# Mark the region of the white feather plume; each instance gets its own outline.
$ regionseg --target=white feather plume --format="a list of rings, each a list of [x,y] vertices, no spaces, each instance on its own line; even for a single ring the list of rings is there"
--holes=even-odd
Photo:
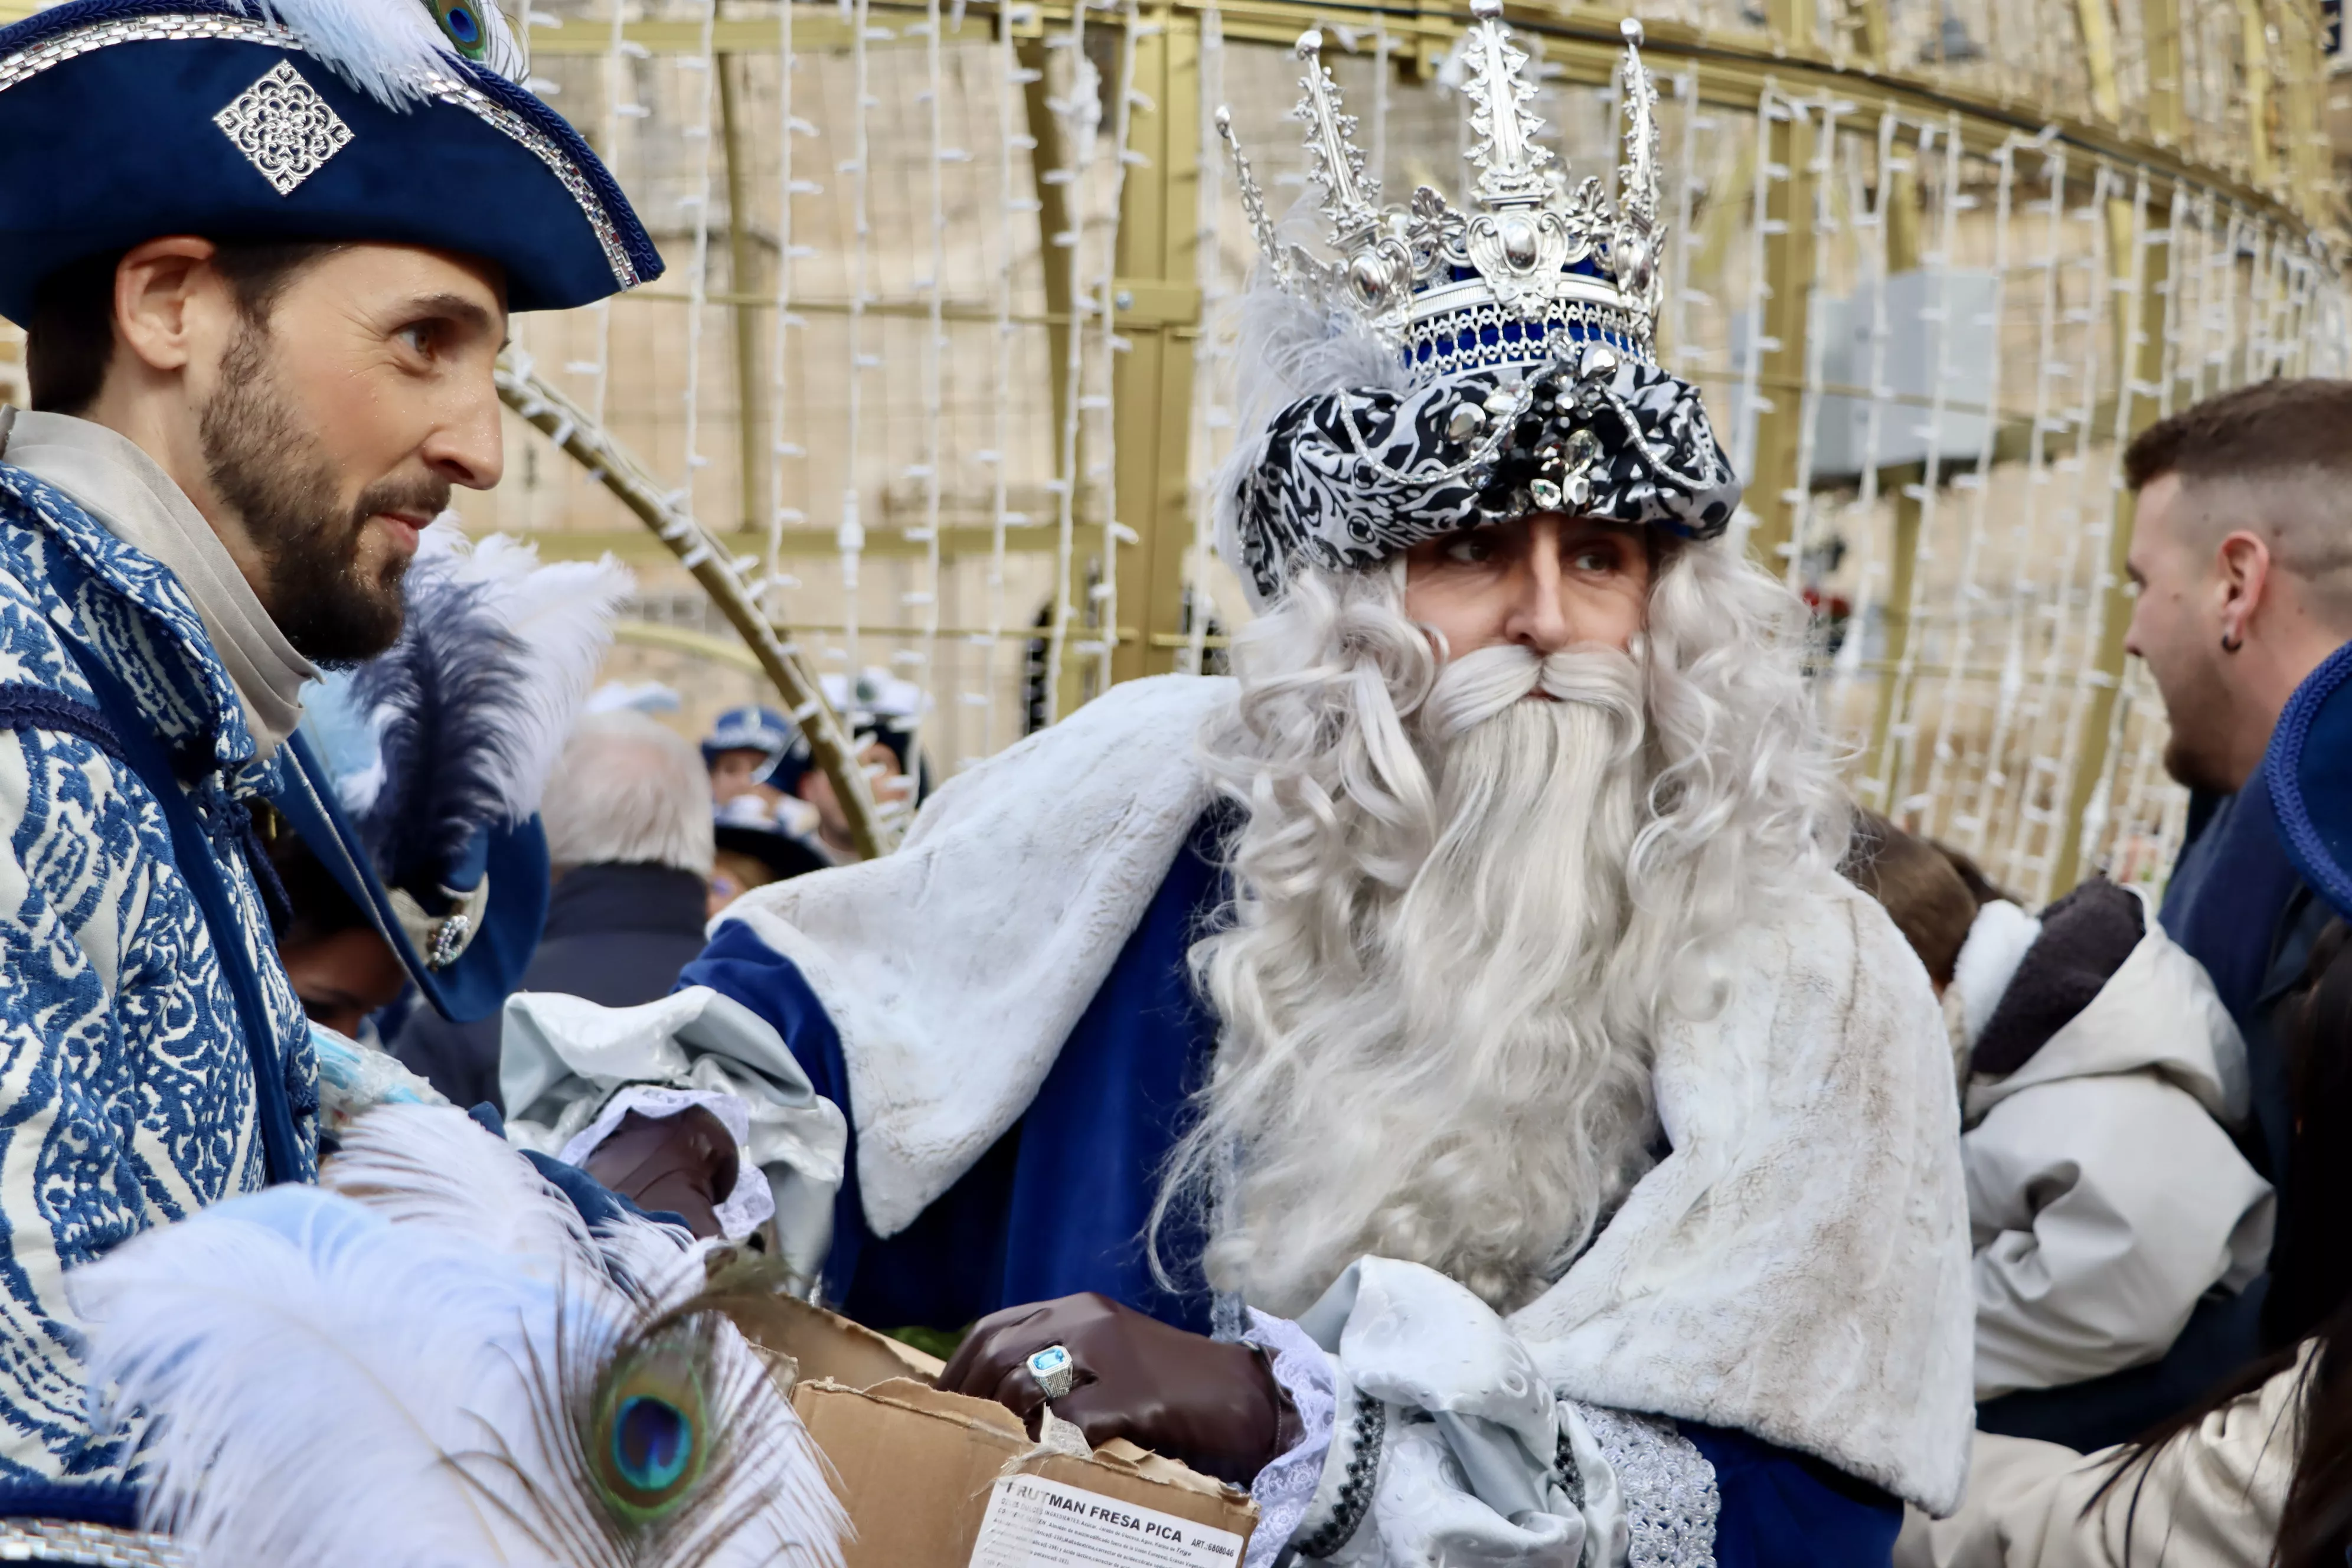
[[[150,1486],[145,1522],[180,1537],[205,1565],[346,1563],[397,1568],[501,1561],[508,1540],[496,1513],[446,1458],[480,1446],[477,1422],[497,1428],[520,1424],[529,1406],[515,1381],[518,1328],[551,1293],[499,1266],[493,1255],[429,1229],[396,1227],[350,1201],[313,1189],[279,1186],[141,1237],[71,1278],[72,1299],[89,1326],[92,1386],[113,1384],[124,1405],[151,1413],[141,1459]]]
[[[231,0],[239,9],[280,23],[289,29],[305,50],[356,89],[399,110],[427,101],[425,80],[450,75],[457,57],[420,0]]]
[[[352,669],[326,670],[303,690],[300,726],[313,751],[331,775],[337,795],[347,812],[362,815],[371,809],[386,779],[377,726],[355,696]]]
[[[550,1276],[583,1257],[598,1257],[610,1273],[658,1310],[693,1293],[705,1277],[702,1257],[719,1244],[713,1239],[680,1246],[680,1231],[624,1215],[592,1237],[573,1205],[524,1160],[456,1107],[390,1103],[361,1118],[343,1134],[339,1152],[321,1166],[320,1185],[362,1204],[390,1221],[475,1236],[495,1250]]]
[[[343,1134],[340,1150],[320,1171],[320,1186],[360,1203],[390,1222],[471,1237],[497,1253],[556,1268],[595,1254],[596,1247],[574,1207],[527,1162],[456,1107],[388,1104],[362,1117]]]
[[[1236,571],[1241,570],[1238,495],[1242,485],[1264,457],[1266,430],[1277,414],[1293,402],[1345,388],[1404,388],[1410,380],[1397,352],[1372,334],[1352,312],[1330,301],[1305,299],[1276,285],[1271,266],[1262,258],[1248,288],[1224,308],[1213,330],[1234,343],[1235,443],[1210,482],[1216,551]],[[1304,197],[1277,229],[1283,244],[1305,240],[1313,218]]]
[[[733,1325],[711,1313],[704,1389],[711,1457],[689,1503],[654,1531],[622,1521],[589,1482],[574,1417],[605,1363],[700,1285],[701,1263],[658,1226],[629,1223],[617,1257],[520,1157],[454,1110],[394,1105],[362,1117],[322,1189],[284,1186],[226,1203],[136,1238],[68,1280],[85,1333],[93,1390],[112,1388],[112,1407],[142,1418],[147,1525],[171,1531],[199,1568],[468,1568],[561,1562],[570,1568],[837,1568],[845,1521],[809,1436]],[[631,1280],[664,1275],[649,1294]]]

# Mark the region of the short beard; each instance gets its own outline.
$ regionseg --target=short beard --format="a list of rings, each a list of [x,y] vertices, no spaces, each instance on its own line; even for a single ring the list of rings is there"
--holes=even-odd
[[[388,648],[400,634],[404,608],[402,588],[409,557],[397,555],[373,573],[359,558],[368,520],[381,511],[420,511],[436,515],[447,505],[451,486],[445,479],[383,480],[367,489],[349,510],[338,503],[339,478],[313,426],[301,418],[275,379],[268,323],[247,320],[222,360],[220,387],[199,412],[198,435],[214,493],[237,513],[263,564],[263,606],[299,653],[327,667],[366,659]]]
[[[2175,783],[2192,793],[2218,795],[2231,795],[2243,784],[2231,783],[2222,769],[2185,742],[2179,731],[2174,731],[2161,756],[2161,763],[2168,777]]]
[[[1505,1311],[1526,1303],[1559,1277],[1649,1163],[1654,1127],[1646,1018],[1610,1002],[1612,961],[1631,914],[1626,873],[1647,782],[1639,667],[1615,649],[1577,649],[1544,659],[1509,646],[1475,652],[1444,667],[1405,730],[1433,786],[1425,822],[1383,821],[1354,801],[1333,801],[1360,852],[1413,868],[1399,887],[1365,876],[1360,862],[1262,879],[1299,825],[1281,806],[1255,811],[1234,847],[1236,869],[1251,888],[1233,929],[1202,943],[1194,960],[1224,1026],[1198,1134],[1235,1154],[1210,1226],[1208,1277],[1268,1310],[1295,1314],[1354,1258],[1369,1253],[1432,1266]]]
[[[2160,761],[2169,777],[2187,789],[2204,794],[2225,795],[2236,792],[2247,781],[2232,778],[2226,763],[2215,754],[2214,737],[2227,734],[2231,727],[2227,719],[2234,700],[2218,670],[2200,663],[2177,668],[2170,683],[2157,681],[2170,731]]]

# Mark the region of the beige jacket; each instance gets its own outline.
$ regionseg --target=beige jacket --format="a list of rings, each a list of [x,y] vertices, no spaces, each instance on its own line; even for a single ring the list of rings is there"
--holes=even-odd
[[[2143,1477],[2137,1468],[2090,1506],[2111,1470],[2112,1449],[2085,1458],[2055,1445],[1978,1433],[1966,1499],[1954,1517],[1935,1522],[1910,1510],[1894,1559],[1895,1568],[2123,1568],[2127,1560],[2133,1568],[2267,1568],[2300,1444],[2302,1384],[2315,1341],[2292,1367],[2213,1414],[2159,1452]]]

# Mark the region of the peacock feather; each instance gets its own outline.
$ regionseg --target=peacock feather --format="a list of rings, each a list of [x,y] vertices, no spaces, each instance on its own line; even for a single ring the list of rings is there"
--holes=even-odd
[[[489,34],[481,13],[470,0],[422,0],[443,35],[460,55],[476,62],[484,59],[488,52]]]
[[[837,1568],[844,1520],[808,1436],[725,1310],[740,1279],[712,1277],[709,1245],[681,1248],[674,1231],[629,1218],[591,1234],[568,1202],[506,1146],[454,1109],[397,1105],[363,1115],[316,1188],[283,1186],[226,1203],[136,1238],[68,1280],[85,1328],[92,1390],[110,1388],[114,1419],[141,1425],[146,1527],[171,1531],[199,1568],[488,1568],[489,1564],[562,1563],[570,1568]]]

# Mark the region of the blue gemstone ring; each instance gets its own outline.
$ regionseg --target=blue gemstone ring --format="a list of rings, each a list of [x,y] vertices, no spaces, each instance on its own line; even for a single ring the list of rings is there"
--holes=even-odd
[[[1036,1352],[1028,1357],[1025,1364],[1049,1401],[1066,1397],[1074,1384],[1076,1364],[1071,1352],[1064,1345],[1056,1344]]]

